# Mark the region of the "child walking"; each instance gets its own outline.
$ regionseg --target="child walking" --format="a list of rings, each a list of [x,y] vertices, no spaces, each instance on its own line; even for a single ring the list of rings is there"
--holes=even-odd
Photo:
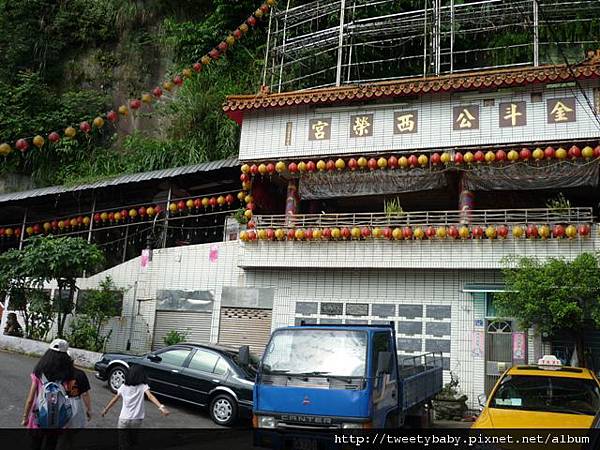
[[[107,413],[118,400],[120,396],[123,401],[118,423],[118,428],[140,428],[145,416],[144,397],[145,395],[153,404],[157,406],[163,416],[167,416],[171,413],[158,401],[154,395],[150,392],[146,375],[143,367],[139,365],[133,365],[129,370],[125,378],[124,384],[120,386],[117,392],[104,409],[101,414],[104,417]]]

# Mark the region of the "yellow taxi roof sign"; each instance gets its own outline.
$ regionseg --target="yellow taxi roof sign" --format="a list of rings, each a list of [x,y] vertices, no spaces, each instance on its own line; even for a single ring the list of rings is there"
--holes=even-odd
[[[552,355],[544,355],[543,357],[538,360],[538,366],[562,366],[561,362],[556,356]]]

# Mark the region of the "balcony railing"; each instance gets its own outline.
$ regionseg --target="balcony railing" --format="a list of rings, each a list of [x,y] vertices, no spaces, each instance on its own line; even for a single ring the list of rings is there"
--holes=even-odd
[[[303,214],[291,216],[281,215],[258,215],[253,218],[257,229],[267,228],[317,228],[340,227],[359,227],[363,226],[376,227],[433,226],[447,226],[463,224],[483,226],[493,224],[540,224],[588,224],[594,221],[592,208],[578,208],[553,209],[541,208],[537,209],[473,210],[465,212],[455,210],[451,211],[434,211],[391,213],[351,213]]]

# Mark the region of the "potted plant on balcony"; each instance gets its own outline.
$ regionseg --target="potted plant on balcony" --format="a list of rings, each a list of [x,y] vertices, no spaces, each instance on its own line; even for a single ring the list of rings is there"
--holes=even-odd
[[[466,395],[459,395],[459,378],[452,372],[450,372],[450,381],[445,384],[443,388],[433,401],[433,406],[436,420],[462,420],[468,408],[466,402],[468,398]]]
[[[562,192],[554,198],[549,199],[546,203],[546,207],[548,208],[549,212],[556,216],[553,221],[563,223],[569,223],[571,220],[571,205],[569,200],[565,198]]]

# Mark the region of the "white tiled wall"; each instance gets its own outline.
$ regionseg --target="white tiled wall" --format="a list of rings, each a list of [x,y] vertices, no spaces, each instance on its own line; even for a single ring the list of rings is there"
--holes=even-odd
[[[576,87],[545,89],[541,102],[531,103],[531,92],[540,91],[542,87],[532,87],[512,92],[500,92],[495,95],[493,106],[484,106],[484,101],[474,93],[452,95],[446,94],[425,95],[408,103],[402,98],[397,99],[399,106],[382,109],[355,109],[324,110],[305,106],[254,111],[244,113],[239,156],[240,160],[257,160],[287,158],[296,158],[377,152],[406,151],[492,144],[516,144],[526,142],[581,139],[597,139],[599,125],[583,93]],[[556,124],[547,124],[546,99],[576,97],[576,122]],[[499,128],[499,103],[525,100],[527,107],[527,126]],[[479,105],[480,115],[480,130],[453,131],[453,107],[461,105]],[[418,132],[410,134],[394,134],[394,112],[404,110],[418,110],[419,119]],[[361,114],[373,114],[374,127],[372,137],[350,138],[351,116]],[[319,118],[331,118],[331,136],[329,140],[309,140],[309,120]],[[580,83],[588,99],[594,99],[593,88],[599,85],[597,80]],[[292,122],[292,137],[290,145],[285,145],[286,127],[288,122]]]

